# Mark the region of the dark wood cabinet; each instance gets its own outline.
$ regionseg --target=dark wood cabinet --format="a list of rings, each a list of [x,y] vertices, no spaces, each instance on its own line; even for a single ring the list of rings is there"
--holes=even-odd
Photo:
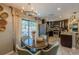
[[[67,35],[63,34],[63,36],[61,33],[60,37],[61,45],[65,47],[72,48],[72,35]]]
[[[49,36],[53,36],[55,33],[55,35],[59,35],[60,31],[60,21],[48,21],[47,24],[47,33]]]
[[[63,31],[67,30],[68,32],[68,19],[63,20],[59,21],[61,22],[61,31]]]

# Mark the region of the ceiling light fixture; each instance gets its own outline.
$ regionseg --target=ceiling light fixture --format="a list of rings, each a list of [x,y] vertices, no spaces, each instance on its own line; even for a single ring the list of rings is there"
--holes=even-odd
[[[57,8],[58,11],[62,10],[60,9],[62,8]]]
[[[29,2],[26,7],[27,8],[23,7],[22,8],[21,12],[22,12],[24,17],[27,16],[39,17],[41,15],[37,12],[39,11],[34,10],[36,9],[34,8],[33,7]]]
[[[26,11],[24,7],[22,7],[24,15],[29,16],[37,16],[37,14],[33,7],[32,7],[31,3],[29,3],[28,2],[27,7]]]
[[[71,20],[71,24],[77,20],[76,13],[77,15],[77,12],[73,12],[73,14],[70,18]]]
[[[22,7],[23,10],[26,8]]]
[[[32,8],[31,6],[31,10],[34,10],[33,6]]]
[[[60,15],[59,18],[62,18]]]
[[[25,8],[23,7],[22,6],[21,12],[23,12]]]

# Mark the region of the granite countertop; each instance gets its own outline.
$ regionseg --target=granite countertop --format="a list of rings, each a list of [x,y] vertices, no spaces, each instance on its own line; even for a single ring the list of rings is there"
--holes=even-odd
[[[74,34],[72,33],[74,32],[61,32],[61,34],[70,35]]]

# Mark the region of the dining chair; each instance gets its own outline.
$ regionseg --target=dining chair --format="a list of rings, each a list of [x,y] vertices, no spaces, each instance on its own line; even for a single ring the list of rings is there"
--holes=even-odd
[[[17,51],[18,54],[21,55],[40,55],[41,53],[41,51],[40,50],[35,53],[35,54],[30,51],[30,50],[22,48],[17,45],[16,47]]]
[[[21,41],[21,46],[24,47],[25,46],[24,41],[25,40],[29,37],[27,36],[22,36]]]
[[[53,45],[47,49],[43,49],[42,51],[42,55],[56,55],[57,53],[58,47],[60,46],[56,45],[58,46],[53,46]]]
[[[16,47],[17,51],[18,54],[21,55],[32,55],[32,54],[29,50],[25,49],[22,48],[17,45]]]
[[[37,51],[34,55],[41,55],[41,51]]]

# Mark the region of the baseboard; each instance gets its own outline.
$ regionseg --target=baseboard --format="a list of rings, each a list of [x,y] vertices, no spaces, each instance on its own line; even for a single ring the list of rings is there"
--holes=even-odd
[[[13,49],[12,51],[9,52],[4,55],[10,55],[14,53]]]

